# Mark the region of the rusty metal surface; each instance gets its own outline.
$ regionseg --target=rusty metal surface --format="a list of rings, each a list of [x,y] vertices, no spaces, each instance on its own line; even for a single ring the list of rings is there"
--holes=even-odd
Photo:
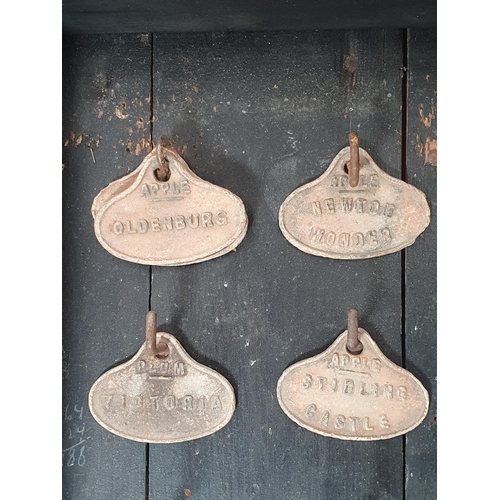
[[[175,151],[160,146],[169,170],[168,181],[159,181],[155,173],[159,168],[156,148],[147,156],[138,168],[126,176],[110,184],[99,193],[94,200],[91,211],[95,219],[94,226],[96,237],[104,248],[115,256],[128,261],[149,265],[173,266],[197,263],[217,257],[235,249],[245,236],[248,224],[246,213],[241,199],[226,189],[216,186],[197,177]]]
[[[359,259],[375,257],[398,251],[412,244],[418,235],[423,232],[430,222],[430,211],[424,194],[414,187],[383,172],[363,148],[359,148],[360,163],[359,180],[357,187],[350,187],[346,164],[350,157],[350,147],[346,147],[339,152],[325,172],[317,179],[293,191],[281,205],[279,215],[279,224],[282,232],[287,240],[302,251],[315,255],[337,259]]]
[[[357,132],[351,132],[349,136],[350,159],[347,163],[348,169],[348,175],[349,185],[354,188],[358,186],[359,180],[359,170],[360,166],[359,161],[359,140]]]
[[[342,333],[332,345],[323,353],[295,364],[286,369],[278,381],[277,392],[279,404],[288,417],[301,426],[315,433],[344,440],[370,441],[390,438],[407,433],[419,425],[427,414],[429,403],[428,393],[420,382],[410,373],[387,359],[367,332],[359,327],[358,335],[364,350],[358,355],[352,355],[347,349],[348,330]]]
[[[349,309],[348,314],[348,323],[347,336],[346,347],[347,351],[351,354],[357,355],[361,353],[363,349],[363,345],[359,340],[358,313],[356,309]]]
[[[165,136],[161,136],[159,143],[156,148],[158,167],[155,171],[155,175],[157,180],[161,182],[165,182],[169,180],[171,173],[167,153],[168,155],[168,138]]]
[[[157,342],[157,314],[153,311],[149,311],[146,315],[146,352],[151,356],[157,356],[161,358],[167,357],[169,352],[168,345],[164,342]]]
[[[166,344],[167,348],[162,354],[154,356],[148,355],[146,341],[131,360],[106,372],[94,383],[89,394],[89,405],[92,415],[99,424],[109,431],[121,437],[135,441],[151,443],[170,443],[181,442],[200,438],[218,431],[228,423],[234,412],[236,403],[234,391],[228,380],[215,371],[193,360],[174,337],[167,333],[161,332],[156,334],[156,345]]]

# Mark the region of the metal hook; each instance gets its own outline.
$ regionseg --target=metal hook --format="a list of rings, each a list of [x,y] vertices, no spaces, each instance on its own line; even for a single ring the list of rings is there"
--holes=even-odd
[[[361,353],[363,349],[363,344],[359,341],[358,318],[358,313],[356,309],[348,309],[348,326],[347,343],[346,348],[348,352],[352,354],[357,355]]]
[[[158,181],[162,182],[166,182],[170,177],[171,173],[169,165],[169,161],[164,152],[164,148],[168,150],[167,144],[168,138],[165,136],[161,136],[159,142],[156,147],[156,155],[159,168],[155,169],[155,174]]]
[[[146,350],[149,355],[154,356],[162,354],[162,357],[167,357],[169,348],[167,344],[163,342],[157,342],[156,338],[157,328],[157,316],[156,312],[152,311],[148,311],[146,315]]]
[[[348,171],[349,185],[352,187],[357,187],[359,180],[359,172],[360,168],[359,155],[359,145],[358,134],[355,132],[351,132],[349,135],[350,159],[347,163]]]

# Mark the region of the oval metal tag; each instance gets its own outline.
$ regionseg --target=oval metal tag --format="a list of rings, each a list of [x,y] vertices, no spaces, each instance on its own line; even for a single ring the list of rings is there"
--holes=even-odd
[[[375,257],[398,251],[414,243],[415,239],[430,223],[430,210],[424,194],[414,187],[383,172],[363,149],[359,148],[360,166],[359,181],[357,187],[350,187],[344,167],[350,157],[350,148],[346,147],[339,152],[325,172],[317,179],[293,191],[281,205],[279,215],[279,225],[286,239],[292,244],[304,252],[319,256],[337,259],[358,259]]]
[[[151,356],[146,351],[146,342],[131,360],[103,374],[93,385],[89,394],[89,405],[91,413],[97,422],[109,431],[124,438],[140,442],[155,443],[171,443],[187,441],[203,437],[218,431],[228,423],[234,413],[236,402],[233,388],[224,377],[215,371],[193,360],[185,351],[179,342],[170,334],[162,332],[156,334],[157,342],[168,344],[168,356]]]
[[[122,259],[140,264],[170,266],[193,264],[217,257],[235,249],[245,236],[248,224],[247,216],[241,199],[226,189],[202,180],[193,173],[181,157],[173,150],[163,148],[170,170],[169,181],[161,182],[154,177],[158,164],[155,148],[136,170],[106,187],[97,195],[92,206],[95,234],[102,246],[113,255]]]
[[[367,332],[359,327],[359,340],[364,346],[361,355],[352,355],[346,350],[347,330],[323,353],[295,364],[284,371],[277,384],[277,393],[279,404],[288,417],[302,427],[319,434],[340,439],[364,441],[387,439],[409,432],[420,424],[428,412],[429,402],[428,393],[420,382],[410,373],[387,359]]]

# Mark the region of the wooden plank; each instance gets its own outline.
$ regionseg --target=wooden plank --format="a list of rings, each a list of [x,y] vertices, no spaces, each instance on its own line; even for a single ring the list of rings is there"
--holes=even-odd
[[[435,27],[437,20],[437,5],[435,0],[384,0],[376,2],[369,0],[359,0],[355,2],[348,0],[317,0],[312,7],[309,1],[294,1],[280,0],[272,2],[265,0],[213,0],[204,2],[180,0],[151,0],[146,3],[141,0],[67,0],[62,7],[62,26],[64,31],[72,33],[179,32],[238,31],[319,30],[357,28]]]
[[[407,170],[408,181],[426,194],[431,210],[431,224],[406,253],[405,326],[405,351],[406,367],[420,379],[430,393],[430,408],[427,417],[419,427],[406,436],[406,500],[415,500],[436,498],[437,492],[436,478],[437,400],[437,337],[437,312],[436,267],[437,193],[436,87],[437,83],[436,30],[412,30],[408,39],[408,125]]]
[[[98,425],[91,415],[87,403],[88,393],[92,385],[101,374],[135,353],[143,342],[145,313],[148,309],[149,281],[149,267],[132,264],[113,257],[100,245],[94,234],[91,206],[94,197],[106,185],[137,166],[145,155],[145,148],[136,150],[136,145],[148,137],[151,41],[149,36],[122,35],[118,36],[65,36],[63,40],[63,240],[63,384],[62,391],[63,413],[63,498],[73,500],[143,498],[145,489],[146,446],[113,435]],[[127,151],[129,139],[135,146]]]
[[[382,169],[394,177],[401,178],[402,30],[281,33],[154,35],[154,138],[166,133],[195,173],[203,179],[231,190],[243,199],[250,221],[249,232],[235,253],[183,268],[152,268],[152,308],[157,311],[161,330],[175,334],[193,358],[219,371],[235,386],[238,407],[231,421],[219,433],[194,441],[170,445],[150,445],[150,499],[183,498],[189,494],[198,499],[260,498],[327,499],[335,497],[403,499],[403,437],[375,442],[341,441],[314,434],[296,425],[281,411],[276,398],[276,382],[285,368],[295,362],[323,351],[346,327],[348,307],[359,309],[360,326],[368,330],[387,356],[401,365],[402,300],[401,253],[352,262],[326,259],[303,253],[288,243],[278,228],[278,206],[292,190],[322,174],[338,151],[347,145],[348,131],[357,130],[361,143]]]

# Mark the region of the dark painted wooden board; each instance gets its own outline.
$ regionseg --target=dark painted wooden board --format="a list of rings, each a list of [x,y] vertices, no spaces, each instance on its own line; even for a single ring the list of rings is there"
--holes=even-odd
[[[435,0],[386,0],[375,2],[371,0],[359,0],[355,2],[347,0],[320,0],[316,2],[279,0],[271,2],[264,0],[213,0],[209,1],[183,0],[151,0],[147,2],[140,0],[67,0],[62,5],[62,26],[64,31],[72,33],[184,32],[234,31],[343,29],[352,28],[436,27],[437,4]]]
[[[103,249],[94,235],[91,207],[94,196],[110,182],[122,176],[144,157],[145,149],[138,154],[126,152],[128,139],[136,143],[148,137],[150,110],[148,102],[150,90],[150,36],[125,35],[109,37],[65,37],[63,43],[63,168],[62,177],[63,199],[63,319],[63,376],[62,393],[63,415],[63,498],[69,500],[124,499],[143,498],[145,489],[146,448],[144,444],[130,442],[112,435],[95,422],[89,411],[87,400],[90,388],[96,379],[109,368],[134,354],[143,341],[144,315],[148,307],[149,285],[149,269],[116,259]],[[135,122],[142,119],[147,128],[138,130]]]
[[[436,497],[436,460],[437,418],[437,323],[436,256],[437,224],[437,115],[436,30],[409,30],[408,45],[408,119],[407,174],[410,182],[425,193],[431,209],[431,224],[415,244],[406,250],[405,340],[406,367],[420,379],[430,393],[430,410],[424,422],[406,437],[406,464],[407,500],[431,499]]]
[[[435,329],[435,272],[428,262],[435,262],[435,221],[407,252],[356,262],[334,261],[302,253],[283,238],[277,223],[278,206],[293,189],[319,176],[346,142],[351,129],[359,132],[360,142],[383,170],[396,177],[402,177],[403,62],[404,30],[351,31],[202,35],[196,34],[73,36],[64,37],[63,154],[64,301],[63,306],[63,449],[76,446],[63,453],[63,499],[181,499],[186,497],[205,499],[328,499],[333,498],[372,499],[435,498]],[[196,174],[241,196],[251,221],[247,235],[235,252],[206,262],[180,268],[151,268],[144,266],[124,262],[108,254],[95,239],[90,208],[93,198],[102,187],[136,167],[145,155],[149,133],[149,97],[152,89],[153,136],[168,135]],[[347,308],[358,307],[361,326],[368,330],[388,357],[397,364],[405,364],[431,391],[431,412],[424,424],[404,437],[372,443],[340,441],[313,434],[297,426],[281,410],[276,399],[276,382],[286,366],[324,350],[345,329]],[[86,402],[90,386],[102,373],[135,353],[143,341],[145,316],[151,293],[151,306],[158,314],[159,329],[175,334],[192,357],[225,375],[236,389],[237,409],[229,424],[214,435],[186,443],[148,446],[119,438],[102,429],[90,416]],[[428,118],[429,88],[419,82],[419,73],[435,78],[435,42],[425,29],[409,37],[409,86],[407,180],[424,191],[431,202],[435,202],[435,167],[424,166],[413,138],[429,129],[419,128],[420,104]],[[85,442],[77,445],[81,407]],[[343,65],[348,54],[356,57],[356,65]],[[406,288],[401,270],[406,258]],[[85,459],[78,460],[83,443]],[[414,325],[424,334],[414,336]]]
[[[361,143],[388,174],[401,177],[401,103],[402,31],[373,31],[220,35],[209,39],[202,35],[159,35],[154,37],[153,136],[168,135],[197,176],[229,189],[242,198],[250,218],[249,232],[234,254],[182,268],[153,268],[152,306],[158,313],[164,329],[177,336],[194,358],[223,373],[235,385],[238,401],[235,415],[226,427],[210,437],[173,446],[150,445],[150,499],[183,498],[187,488],[195,499],[257,498],[326,499],[341,493],[349,498],[402,499],[404,482],[402,437],[373,443],[345,442],[316,435],[297,426],[281,411],[276,398],[276,383],[282,371],[292,363],[326,349],[346,327],[348,307],[357,307],[361,322],[392,361],[401,364],[401,254],[353,262],[330,260],[302,253],[285,240],[278,227],[278,207],[293,189],[319,176],[344,145],[351,127],[359,132]],[[357,70],[351,73],[343,67],[346,56],[356,57]]]

